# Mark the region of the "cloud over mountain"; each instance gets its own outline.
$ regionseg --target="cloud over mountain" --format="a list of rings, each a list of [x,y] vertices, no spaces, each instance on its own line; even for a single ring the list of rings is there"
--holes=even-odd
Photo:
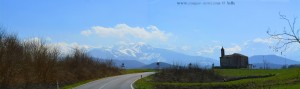
[[[137,39],[146,41],[148,40],[152,40],[167,41],[171,35],[171,33],[167,33],[159,29],[155,26],[152,25],[147,27],[133,27],[129,26],[126,24],[118,24],[114,27],[110,27],[96,26],[91,27],[90,29],[81,31],[81,34],[86,36],[93,35],[97,35],[100,37],[105,38],[110,37],[122,39]]]
[[[193,63],[197,63],[203,65],[210,65],[213,63],[217,64],[219,63],[217,60],[205,57],[199,56],[195,56],[187,55],[183,53],[176,52],[174,51],[161,48],[156,48],[142,42],[137,42],[139,43],[130,43],[124,44],[126,43],[110,46],[112,47],[105,47],[92,49],[89,51],[89,54],[95,57],[102,58],[107,58],[123,60],[136,60],[144,63],[147,64],[159,61],[162,62],[171,63],[169,64],[176,63],[184,64]]]

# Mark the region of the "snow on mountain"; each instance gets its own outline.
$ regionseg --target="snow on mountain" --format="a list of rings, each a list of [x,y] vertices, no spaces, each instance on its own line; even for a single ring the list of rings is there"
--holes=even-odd
[[[198,56],[192,56],[181,53],[175,52],[170,50],[159,48],[155,48],[151,46],[141,42],[137,43],[131,43],[114,45],[110,47],[95,48],[88,51],[88,53],[92,56],[100,58],[110,59],[127,60],[136,60],[146,64],[148,64],[159,61],[168,63],[173,64],[173,63],[180,64],[196,63],[206,65],[210,65],[213,63],[215,63],[215,65],[219,65],[219,62],[216,60],[209,58]]]

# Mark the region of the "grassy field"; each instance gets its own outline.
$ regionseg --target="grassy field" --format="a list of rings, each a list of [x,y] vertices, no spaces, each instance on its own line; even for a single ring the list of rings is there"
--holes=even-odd
[[[87,81],[82,81],[74,84],[68,85],[61,87],[61,89],[72,89],[73,88],[87,83],[92,81],[94,80],[85,80]]]
[[[122,70],[121,73],[124,74],[138,73],[147,72],[152,72],[156,70],[150,69],[125,69],[127,70]],[[60,88],[62,89],[71,89],[78,86],[82,85],[95,80],[97,80],[99,79],[95,79],[93,80],[89,80],[83,81],[73,84],[67,85]]]
[[[147,77],[143,79],[137,81],[134,86],[137,89],[153,89],[158,86],[162,86],[166,89],[171,88],[177,89],[184,88],[184,89],[189,88],[195,89],[206,88],[228,88],[232,89],[249,88],[261,88],[282,89],[296,89],[300,87],[300,79],[299,75],[300,69],[298,68],[294,68],[292,69],[286,69],[266,70],[260,70],[240,69],[215,69],[216,73],[228,78],[233,77],[255,76],[274,74],[274,76],[262,78],[255,78],[236,80],[234,81],[222,82],[199,83],[178,83],[158,82],[152,82],[152,76]]]
[[[147,72],[152,72],[156,70],[152,69],[125,69],[127,70],[122,70],[121,73],[124,74],[138,73]]]
[[[151,76],[145,77],[144,78],[137,80],[139,81],[136,81],[134,85],[133,85],[135,89],[154,89],[154,84],[155,83],[151,82],[153,77],[153,75],[149,75]]]

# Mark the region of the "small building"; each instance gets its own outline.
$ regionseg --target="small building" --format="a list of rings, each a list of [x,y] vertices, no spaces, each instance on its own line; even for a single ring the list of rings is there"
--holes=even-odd
[[[244,55],[237,53],[235,53],[231,55],[225,55],[225,51],[223,47],[222,47],[221,51],[220,64],[221,68],[248,68],[249,64],[248,61],[248,57]]]

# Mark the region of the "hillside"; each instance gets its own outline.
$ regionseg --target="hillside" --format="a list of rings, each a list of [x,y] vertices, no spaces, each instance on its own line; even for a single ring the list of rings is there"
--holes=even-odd
[[[149,69],[156,69],[157,67],[157,62],[156,62],[149,64],[142,67],[142,68]],[[162,62],[158,62],[160,63],[160,68],[166,68],[171,66],[173,65],[166,63]]]
[[[114,64],[119,67],[121,67],[122,63],[124,63],[125,68],[128,69],[132,69],[143,68],[141,67],[145,66],[145,64],[141,62],[134,60],[115,60],[113,61],[117,64]]]
[[[259,68],[263,67],[264,64],[264,60],[266,64],[267,63],[270,68],[274,68],[276,69],[280,68],[286,64],[289,65],[295,64],[299,64],[300,62],[290,59],[282,57],[275,55],[254,55],[256,56],[251,56],[249,59],[249,63],[255,65],[255,68]]]

